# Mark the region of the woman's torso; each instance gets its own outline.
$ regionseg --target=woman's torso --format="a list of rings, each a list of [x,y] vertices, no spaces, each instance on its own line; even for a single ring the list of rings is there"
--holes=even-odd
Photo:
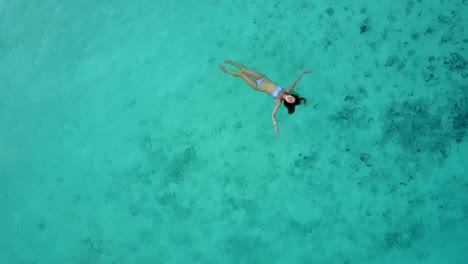
[[[270,95],[272,95],[277,89],[278,85],[270,80],[271,79],[266,78],[262,83],[260,89],[260,91],[267,93]]]

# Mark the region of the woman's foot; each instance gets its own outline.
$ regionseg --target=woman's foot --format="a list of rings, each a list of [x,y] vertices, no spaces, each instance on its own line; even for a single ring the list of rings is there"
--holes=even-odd
[[[238,63],[231,60],[225,60],[225,63],[228,64],[232,65],[238,68],[242,71],[244,71],[247,69],[242,65],[241,65]]]
[[[222,71],[228,73],[228,71],[224,66],[220,64],[219,67]]]
[[[222,65],[220,63],[219,67],[223,72],[228,73],[237,77],[237,75],[238,77],[241,73],[233,71],[227,69]]]

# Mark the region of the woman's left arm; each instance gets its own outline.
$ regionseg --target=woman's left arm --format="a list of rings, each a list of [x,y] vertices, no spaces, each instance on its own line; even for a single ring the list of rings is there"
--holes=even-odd
[[[275,134],[278,135],[278,128],[277,123],[275,117],[275,115],[278,109],[281,104],[281,100],[278,100],[277,98],[275,106],[272,112],[271,119],[272,117],[272,121],[275,129]]]
[[[304,74],[308,74],[312,71],[308,70],[304,70],[296,79],[287,89],[284,90],[288,93],[289,93],[300,80]]]

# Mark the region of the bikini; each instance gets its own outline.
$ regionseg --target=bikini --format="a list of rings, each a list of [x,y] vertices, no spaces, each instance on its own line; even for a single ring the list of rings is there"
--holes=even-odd
[[[283,88],[277,85],[276,88],[271,95],[272,95],[272,97],[276,99],[279,95],[280,93],[283,89]],[[258,90],[261,91],[260,89],[261,85],[266,78],[267,77],[263,77],[263,78],[256,80],[257,84]]]

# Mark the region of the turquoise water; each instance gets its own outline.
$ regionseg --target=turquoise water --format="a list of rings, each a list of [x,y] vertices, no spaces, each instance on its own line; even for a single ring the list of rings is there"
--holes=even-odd
[[[468,263],[468,100],[467,1],[285,1],[94,1],[17,1],[0,1],[0,263],[24,264],[87,263],[461,263]],[[264,74],[286,88],[304,68],[313,70],[294,89],[309,100],[290,116],[282,105],[278,112],[279,137],[275,135],[270,117],[275,100],[251,88],[240,79],[221,72],[217,66],[230,58]]]

